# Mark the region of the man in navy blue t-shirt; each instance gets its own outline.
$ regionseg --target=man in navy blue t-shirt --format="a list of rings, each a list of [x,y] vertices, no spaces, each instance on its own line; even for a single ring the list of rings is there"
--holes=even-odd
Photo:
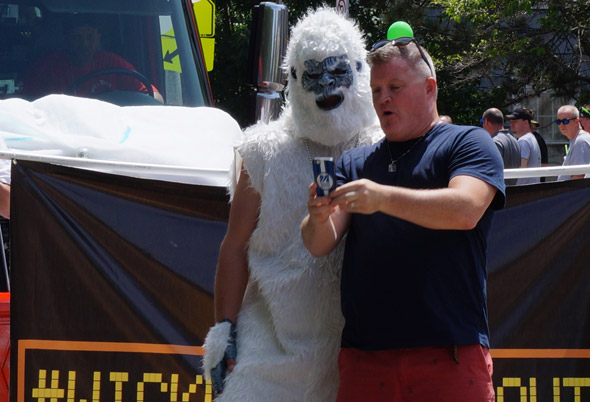
[[[302,236],[307,249],[316,257],[327,255],[347,233],[341,285],[342,309],[345,319],[339,363],[341,381],[337,402],[367,400],[374,402],[414,400],[433,401],[494,401],[486,300],[486,262],[487,240],[494,211],[503,207],[505,190],[501,155],[488,134],[481,128],[438,123],[436,78],[430,57],[415,41],[402,38],[394,42],[384,42],[369,54],[373,102],[386,138],[375,145],[346,151],[336,165],[338,186],[328,197],[316,197],[316,184],[310,185],[309,214],[302,223]]]

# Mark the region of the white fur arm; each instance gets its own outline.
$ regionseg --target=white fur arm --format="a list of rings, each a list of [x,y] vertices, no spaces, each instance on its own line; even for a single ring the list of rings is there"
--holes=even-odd
[[[218,365],[220,361],[224,358],[225,352],[228,346],[228,341],[230,338],[231,328],[232,324],[228,321],[223,321],[211,327],[207,335],[203,346],[205,349],[205,355],[203,361],[203,365],[205,377],[206,380],[211,380],[211,370]]]

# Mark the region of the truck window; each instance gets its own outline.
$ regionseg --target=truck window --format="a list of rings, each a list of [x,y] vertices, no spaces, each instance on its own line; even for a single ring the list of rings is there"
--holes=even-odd
[[[191,29],[187,25],[183,0],[103,0],[94,2],[70,0],[10,0],[6,3],[0,3],[0,99],[19,97],[31,101],[50,94],[65,94],[99,99],[121,105],[140,105],[157,104],[188,106],[210,105],[210,93],[205,69]]]

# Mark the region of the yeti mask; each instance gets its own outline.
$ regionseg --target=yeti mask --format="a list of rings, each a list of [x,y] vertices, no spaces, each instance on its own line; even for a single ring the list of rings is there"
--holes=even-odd
[[[287,106],[285,112],[292,118],[293,134],[296,138],[307,138],[315,142],[330,146],[348,142],[363,128],[375,123],[375,113],[373,108],[369,80],[369,69],[365,60],[367,54],[361,32],[353,22],[331,8],[321,8],[310,12],[298,22],[292,30],[285,60],[284,68],[290,72],[287,88]]]
[[[352,69],[347,55],[331,56],[320,62],[312,59],[304,61],[305,69],[301,81],[304,89],[313,92],[316,96],[316,105],[322,110],[331,110],[336,108],[341,105],[344,100],[344,95],[340,88],[350,88],[354,81]],[[360,69],[362,65],[357,62],[357,68]]]

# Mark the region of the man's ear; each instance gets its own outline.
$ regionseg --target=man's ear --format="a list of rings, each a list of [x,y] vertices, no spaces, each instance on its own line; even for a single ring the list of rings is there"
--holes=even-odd
[[[432,94],[436,95],[437,91],[437,82],[435,78],[433,77],[428,77],[426,81],[426,88],[427,94],[431,95]]]

